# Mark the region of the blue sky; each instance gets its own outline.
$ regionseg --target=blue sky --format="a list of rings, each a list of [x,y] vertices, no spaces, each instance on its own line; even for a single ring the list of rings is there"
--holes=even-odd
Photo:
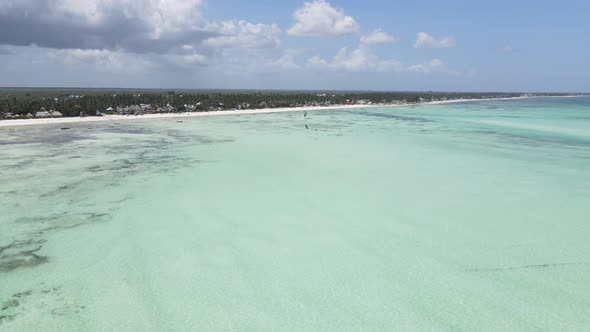
[[[590,91],[590,47],[588,42],[590,3],[586,1],[497,1],[491,2],[449,1],[318,0],[314,1],[158,0],[46,0],[0,0],[0,86],[73,86],[96,87],[186,88],[317,89],[488,91]]]

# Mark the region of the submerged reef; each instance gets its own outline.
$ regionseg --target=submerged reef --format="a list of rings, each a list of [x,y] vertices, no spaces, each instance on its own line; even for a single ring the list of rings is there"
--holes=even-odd
[[[29,239],[31,240],[15,241],[8,245],[0,247],[0,272],[8,272],[21,267],[30,267],[39,265],[48,262],[48,257],[37,254],[42,248],[42,244],[46,242],[45,240],[39,240]]]

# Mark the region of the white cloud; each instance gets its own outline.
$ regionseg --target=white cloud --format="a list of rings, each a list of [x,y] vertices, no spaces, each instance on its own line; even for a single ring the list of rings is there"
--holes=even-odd
[[[427,62],[420,64],[412,65],[407,67],[407,70],[413,72],[430,73],[438,71],[442,69],[444,69],[444,64],[441,60],[437,59],[434,59],[429,62]]]
[[[382,44],[393,43],[397,42],[399,40],[397,38],[385,32],[380,29],[377,29],[367,35],[363,36],[361,39],[361,44],[369,46],[372,45]]]
[[[86,65],[93,66],[98,72],[121,73],[132,73],[130,74],[158,71],[170,72],[171,71],[185,71],[203,67],[212,63],[212,59],[187,47],[186,53],[164,54],[139,54],[108,50],[87,50],[77,49],[55,50],[48,50],[48,58],[52,61],[62,63],[68,65]]]
[[[209,38],[204,41],[202,45],[212,48],[253,48],[276,47],[280,45],[280,40],[279,35],[281,31],[279,27],[275,24],[268,25],[264,24],[253,24],[242,20],[237,22],[230,21],[214,24],[213,29],[222,35]]]
[[[49,0],[50,8],[56,14],[64,14],[83,18],[89,22],[98,24],[108,20],[110,16],[121,12],[126,19],[138,19],[151,28],[153,37],[156,38],[167,32],[190,29],[197,23],[202,20],[201,8],[203,4],[204,0],[151,0],[147,1],[127,0]],[[32,1],[30,0],[18,0],[22,2]]]
[[[334,72],[451,73],[439,59],[417,64],[406,64],[394,59],[384,59],[372,53],[371,46],[397,42],[398,38],[379,29],[362,36],[358,47],[340,50],[335,56],[309,58],[310,49],[281,49],[281,30],[277,24],[248,22],[243,20],[213,21],[204,16],[203,7],[205,0],[0,0],[0,54],[33,52],[50,64],[61,64],[63,68],[84,68],[83,72],[93,67],[99,72],[118,73],[168,74],[172,72],[189,73],[205,73],[205,75],[182,75],[182,77],[213,77],[220,73],[228,77],[242,75],[275,77],[275,74],[287,73],[294,76],[301,70],[306,76],[311,69]],[[338,36],[359,33],[359,26],[353,17],[347,16],[342,9],[333,7],[327,0],[307,0],[304,4],[293,13],[294,25],[287,31],[290,36]],[[439,41],[425,33],[420,33],[414,47],[452,47],[456,42],[450,37]],[[11,59],[18,56],[4,56]]]
[[[207,57],[201,54],[193,53],[194,54],[185,55],[181,57],[182,62],[184,62],[184,64],[191,65],[205,65],[207,62]]]
[[[201,14],[202,0],[150,0],[146,1],[126,0],[24,0],[16,1],[2,0],[0,4],[0,42],[21,46],[36,44],[43,47],[66,49],[101,49],[106,48],[111,49],[122,48],[137,51],[145,50],[152,51],[160,50],[159,45],[164,48],[181,40],[200,40],[211,34],[200,27],[206,22]]]
[[[324,59],[319,56],[314,56],[310,58],[309,58],[307,62],[308,66],[320,69],[322,69],[326,67],[328,67],[328,62]]]
[[[246,65],[230,66],[233,59],[248,51],[265,53],[263,49],[274,49],[280,46],[280,28],[275,24],[258,24],[242,20],[228,21],[215,21],[207,19],[203,13],[203,0],[13,0],[0,0],[0,44],[20,49],[33,45],[46,52],[50,60],[68,65],[90,65],[103,72],[143,72],[156,70],[164,72],[187,71],[205,67],[222,68],[225,63],[239,72]],[[273,68],[296,68],[295,59],[277,57],[275,52],[274,56],[262,55],[261,66],[271,64]],[[0,46],[0,55],[11,50]],[[250,59],[259,59],[253,54]],[[237,52],[231,53],[232,48]]]
[[[462,75],[457,71],[449,70],[440,59],[434,59],[426,63],[408,65],[394,59],[381,59],[377,56],[369,52],[367,48],[363,47],[350,51],[343,47],[332,59],[328,60],[318,56],[310,57],[307,62],[308,67],[319,70],[323,70],[347,72],[374,72],[421,73],[425,74],[436,73],[441,73],[455,75]]]
[[[358,32],[359,26],[353,17],[345,15],[343,10],[332,7],[331,4],[323,0],[317,0],[313,2],[305,2],[303,6],[295,11],[293,15],[296,22],[288,31],[288,34],[292,36],[339,36]]]
[[[308,66],[318,69],[326,69],[335,71],[356,72],[377,72],[400,71],[402,70],[402,64],[396,60],[380,60],[377,56],[372,54],[365,48],[360,48],[350,51],[346,48],[342,48],[330,61],[317,56],[313,57],[308,60]]]
[[[280,68],[280,69],[291,70],[299,69],[300,67],[296,62],[294,56],[293,56],[289,54],[285,54],[275,61],[271,62],[271,65]]]
[[[53,51],[49,53],[49,58],[60,61],[66,64],[87,64],[95,66],[97,70],[109,72],[118,72],[122,71],[127,72],[136,72],[145,70],[145,69],[152,64],[145,58],[122,52],[106,50],[92,50],[70,49],[64,50]]]
[[[297,70],[302,69],[302,67],[297,60],[300,54],[298,50],[283,50],[272,48],[274,49],[228,49],[222,50],[222,54],[210,59],[206,67],[209,72],[221,74],[228,77],[237,76],[246,76],[250,75],[265,76],[286,73],[292,73]]]
[[[434,37],[429,34],[425,32],[419,32],[415,43],[413,47],[416,48],[450,48],[455,46],[456,42],[454,38],[450,36],[440,40],[435,39]]]
[[[65,50],[58,52],[63,58],[64,63],[96,63],[99,67],[118,68],[122,67],[122,60],[120,54],[111,51],[105,50],[90,50],[74,49],[70,50]]]
[[[280,30],[276,24],[256,24],[244,21],[213,22],[203,16],[202,9],[204,0],[19,0],[0,0],[0,44],[20,46],[37,45],[44,48],[63,49],[107,50],[135,53],[149,53],[168,54],[181,51],[183,46],[205,47],[209,49],[238,47],[247,48],[274,47],[280,43]]]

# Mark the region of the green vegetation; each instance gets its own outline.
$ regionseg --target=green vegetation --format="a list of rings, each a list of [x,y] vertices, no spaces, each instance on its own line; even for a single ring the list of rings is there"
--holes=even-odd
[[[174,90],[92,89],[71,89],[47,88],[31,89],[5,88],[0,90],[0,117],[23,117],[30,113],[34,115],[42,109],[56,111],[66,116],[78,116],[82,113],[92,115],[112,109],[123,108],[134,105],[151,105],[152,112],[174,109],[179,112],[190,111],[208,111],[212,110],[293,107],[316,105],[339,105],[349,103],[412,103],[452,99],[471,99],[513,97],[523,95],[519,93],[462,93],[432,92],[396,92],[320,91],[260,91],[238,90]]]

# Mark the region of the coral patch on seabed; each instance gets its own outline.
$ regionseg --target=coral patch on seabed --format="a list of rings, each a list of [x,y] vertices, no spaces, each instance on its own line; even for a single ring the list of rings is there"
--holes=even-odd
[[[42,238],[45,234],[52,231],[70,229],[93,223],[108,221],[112,216],[107,213],[84,213],[73,215],[67,213],[58,214],[42,217],[30,217],[18,219],[16,222],[21,225],[32,224],[36,225],[40,228],[36,230],[24,232],[18,238],[8,245],[0,246],[0,273],[5,272],[10,272],[16,269],[21,268],[33,267],[49,262],[49,257],[39,254],[47,240]],[[23,239],[25,236],[30,238]]]
[[[74,303],[64,295],[60,288],[56,287],[48,287],[42,282],[36,290],[28,290],[14,294],[8,299],[4,301],[0,307],[0,327],[14,321],[20,317],[32,312],[40,310],[44,311],[53,316],[62,316],[78,314],[87,307]]]
[[[37,254],[42,248],[42,244],[46,242],[45,240],[26,240],[24,241],[16,241],[6,246],[0,247],[0,272],[9,272],[21,267],[30,267],[39,265],[48,262],[48,257]]]

